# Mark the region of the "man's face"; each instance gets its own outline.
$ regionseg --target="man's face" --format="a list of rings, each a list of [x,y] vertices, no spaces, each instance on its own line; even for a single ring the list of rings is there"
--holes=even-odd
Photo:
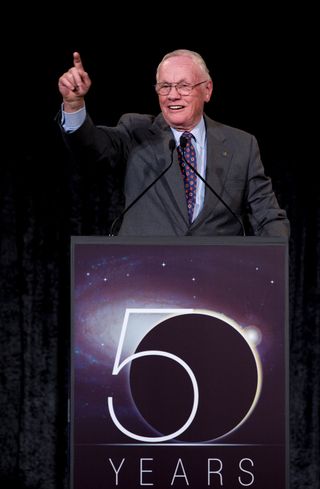
[[[164,118],[169,125],[181,131],[192,130],[199,122],[203,114],[204,103],[209,101],[212,93],[212,80],[206,82],[193,88],[189,95],[180,95],[175,86],[170,89],[168,95],[163,95],[159,94],[159,103]],[[196,63],[191,58],[184,56],[175,56],[164,61],[159,68],[157,83],[173,84],[182,83],[193,85],[204,81],[208,79],[208,75],[204,73]]]

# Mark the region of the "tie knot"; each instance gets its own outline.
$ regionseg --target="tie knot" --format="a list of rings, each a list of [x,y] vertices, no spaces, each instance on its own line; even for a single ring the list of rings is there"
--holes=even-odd
[[[186,138],[190,143],[192,136],[193,138],[193,134],[191,132],[185,131],[184,133],[183,131],[182,137]]]

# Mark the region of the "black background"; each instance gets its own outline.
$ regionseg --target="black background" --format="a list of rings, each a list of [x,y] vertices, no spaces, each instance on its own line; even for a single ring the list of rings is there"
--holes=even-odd
[[[13,5],[2,18],[1,62],[2,68],[2,150],[0,176],[1,289],[0,429],[1,451],[0,463],[1,487],[12,487],[13,482],[25,488],[51,489],[68,487],[68,451],[67,406],[69,371],[69,252],[71,235],[105,235],[122,204],[117,175],[108,175],[104,167],[78,168],[64,149],[54,117],[61,105],[57,85],[58,77],[71,66],[73,50],[79,50],[93,83],[86,105],[95,122],[114,125],[123,112],[158,113],[157,99],[153,89],[155,70],[162,56],[171,49],[185,48],[197,51],[205,58],[213,79],[215,93],[205,112],[214,119],[251,132],[257,137],[267,173],[272,177],[275,191],[291,222],[290,257],[290,468],[292,489],[319,488],[319,204],[316,174],[318,160],[313,149],[313,115],[316,97],[312,88],[314,67],[317,63],[313,50],[313,13],[301,9],[279,12],[279,6],[259,6],[259,10],[228,6],[223,13],[214,5],[198,4],[191,6],[175,4],[119,5],[118,11],[106,4],[81,6],[57,4],[38,7]]]

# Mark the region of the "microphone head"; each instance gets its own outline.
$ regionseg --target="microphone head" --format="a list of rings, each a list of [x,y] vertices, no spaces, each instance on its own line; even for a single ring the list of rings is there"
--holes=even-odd
[[[185,148],[187,144],[187,138],[182,135],[180,138],[180,146],[182,149],[186,149]]]
[[[176,147],[176,143],[174,139],[170,139],[169,144],[169,149],[171,152],[174,151],[175,147]]]

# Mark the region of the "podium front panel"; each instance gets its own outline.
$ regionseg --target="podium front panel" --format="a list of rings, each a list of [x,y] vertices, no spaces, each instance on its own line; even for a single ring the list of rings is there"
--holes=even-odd
[[[287,242],[281,239],[245,238],[214,238],[140,239],[73,237],[72,242],[72,286],[71,371],[71,489],[138,488],[152,486],[159,489],[188,487],[194,489],[223,487],[229,489],[241,487],[283,489],[288,488],[288,274],[287,270],[288,250]]]

